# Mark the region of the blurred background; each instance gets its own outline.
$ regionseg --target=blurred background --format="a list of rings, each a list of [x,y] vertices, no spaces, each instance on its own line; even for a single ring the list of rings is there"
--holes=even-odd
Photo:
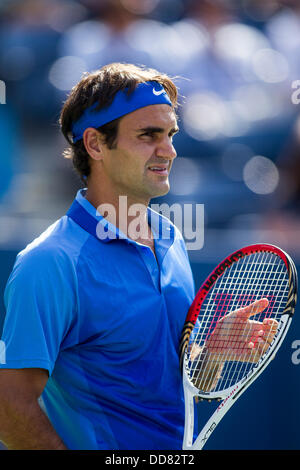
[[[215,264],[232,251],[250,243],[263,242],[279,245],[294,258],[299,272],[300,260],[300,53],[300,2],[296,0],[0,0],[0,268],[1,310],[3,318],[3,291],[17,252],[66,212],[81,184],[69,161],[61,157],[66,144],[59,131],[58,120],[61,107],[69,91],[85,71],[91,71],[113,61],[129,62],[153,67],[174,77],[180,93],[179,124],[181,131],[174,140],[178,155],[171,174],[171,190],[168,195],[152,202],[205,204],[204,245],[202,249],[189,251],[196,287],[200,286]],[[300,320],[296,316],[278,358],[232,409],[207,443],[207,449],[300,449],[298,426],[300,415],[298,400],[300,385],[296,345],[300,342]],[[199,407],[201,417],[206,413],[206,404]]]

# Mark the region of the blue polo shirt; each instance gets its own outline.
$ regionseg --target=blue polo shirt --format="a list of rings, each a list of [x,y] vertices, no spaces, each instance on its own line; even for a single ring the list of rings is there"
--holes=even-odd
[[[85,198],[81,189],[67,214],[19,253],[5,290],[6,314],[2,337],[4,348],[0,360],[0,368],[42,368],[48,371],[49,379],[42,395],[45,410],[55,429],[69,449],[144,449],[181,449],[184,423],[184,403],[178,353],[180,335],[188,309],[194,297],[194,282],[183,239],[178,229],[168,219],[148,208],[148,218],[154,236],[156,259],[151,249],[128,238],[114,226],[106,221]]]

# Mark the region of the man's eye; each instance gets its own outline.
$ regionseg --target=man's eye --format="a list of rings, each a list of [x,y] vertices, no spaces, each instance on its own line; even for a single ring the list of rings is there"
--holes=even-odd
[[[178,131],[174,131],[176,132],[172,132],[170,135],[169,133],[169,136],[172,140],[178,133]]]
[[[151,132],[146,132],[142,134],[141,133],[141,137],[145,137],[143,136],[147,137],[154,138],[155,134]]]

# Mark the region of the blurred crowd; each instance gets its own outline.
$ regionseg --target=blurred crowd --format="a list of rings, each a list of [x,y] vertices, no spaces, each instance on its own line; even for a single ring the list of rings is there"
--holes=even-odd
[[[97,69],[105,64],[117,61],[135,63],[153,67],[174,77],[180,92],[179,122],[181,133],[174,138],[178,153],[171,178],[172,190],[164,201],[196,202],[205,204],[205,222],[212,235],[221,229],[240,238],[253,231],[262,237],[276,233],[272,240],[300,254],[299,240],[300,224],[300,165],[299,146],[300,136],[299,103],[291,98],[300,77],[300,1],[294,0],[2,0],[0,4],[0,79],[3,86],[0,108],[1,155],[0,162],[0,246],[5,246],[27,237],[64,213],[81,183],[62,154],[66,144],[59,132],[58,121],[61,106],[69,91],[85,72]],[[17,228],[22,219],[22,231]]]

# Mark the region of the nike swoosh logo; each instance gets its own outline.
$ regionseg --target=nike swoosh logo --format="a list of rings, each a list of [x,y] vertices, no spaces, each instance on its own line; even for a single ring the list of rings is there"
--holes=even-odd
[[[158,90],[157,91],[154,87],[153,90],[152,89],[154,95],[158,96],[164,93],[165,91],[164,89]]]

